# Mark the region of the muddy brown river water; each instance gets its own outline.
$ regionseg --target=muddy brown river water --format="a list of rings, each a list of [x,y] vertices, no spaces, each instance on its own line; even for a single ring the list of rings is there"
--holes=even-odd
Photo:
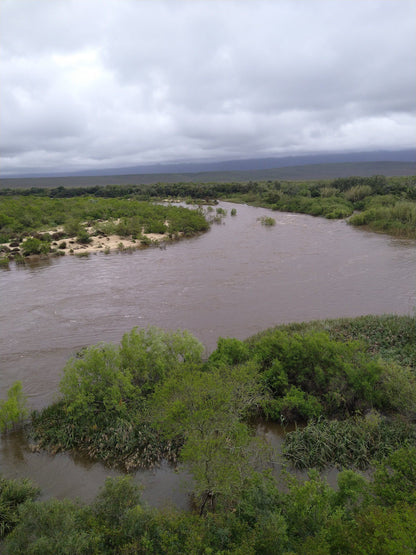
[[[242,339],[275,324],[316,319],[388,313],[411,314],[416,304],[416,242],[363,231],[349,226],[343,221],[334,221],[303,215],[272,212],[266,209],[223,203],[229,214],[232,207],[237,208],[237,216],[227,216],[222,224],[214,224],[209,232],[201,236],[169,245],[165,249],[153,248],[132,253],[96,254],[87,258],[67,257],[37,262],[0,271],[0,397],[4,398],[6,391],[15,380],[21,380],[31,408],[39,409],[56,398],[62,368],[66,360],[83,346],[103,341],[118,342],[124,333],[134,327],[158,326],[167,329],[188,329],[203,342],[208,353],[215,348],[218,337],[236,337]],[[7,477],[28,476],[41,486],[44,496],[93,498],[106,477],[118,474],[97,464],[63,454],[53,457],[45,453],[29,453],[22,434],[13,434],[0,439],[0,472]],[[144,497],[157,507],[171,501],[180,505],[185,503],[183,484],[188,481],[163,465],[158,471],[137,473],[137,480],[145,485]],[[263,227],[257,219],[265,214],[277,220],[274,227]]]

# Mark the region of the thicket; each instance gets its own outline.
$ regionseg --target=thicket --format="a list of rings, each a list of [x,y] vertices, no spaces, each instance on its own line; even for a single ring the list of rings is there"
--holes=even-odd
[[[126,478],[107,483],[101,495],[89,506],[57,501],[25,503],[20,511],[20,522],[5,544],[6,553],[271,553],[412,553],[416,528],[416,441],[415,415],[416,321],[413,317],[373,316],[360,318],[324,321],[280,326],[243,341],[220,337],[217,349],[204,361],[202,344],[186,332],[167,332],[154,328],[130,331],[118,345],[101,344],[84,349],[66,365],[61,384],[61,400],[31,417],[35,439],[52,450],[81,449],[93,458],[128,469],[155,464],[164,457],[192,473],[192,512],[159,512],[144,506],[134,485]],[[299,468],[321,467],[337,465],[344,469],[338,477],[338,490],[331,489],[315,472],[304,482],[289,478],[285,494],[270,473],[276,455],[261,437],[257,436],[252,422],[261,415],[283,422],[290,420],[309,423],[286,435],[284,453],[289,465]],[[353,472],[351,468],[374,468],[371,481]]]
[[[201,211],[175,206],[168,206],[128,199],[107,199],[86,197],[65,199],[30,196],[3,197],[0,202],[0,242],[8,242],[12,240],[22,240],[31,232],[54,229],[63,226],[63,236],[77,236],[88,242],[88,235],[85,230],[85,225],[93,225],[96,235],[101,232],[112,233],[122,236],[130,235],[138,237],[143,233],[168,233],[172,236],[180,233],[187,236],[208,230],[208,224]],[[36,251],[43,252],[44,245],[41,240],[45,237],[25,238],[24,245],[29,254]]]
[[[202,438],[213,445],[213,452],[219,453],[230,437],[241,442],[240,454],[251,456],[253,436],[249,421],[260,416],[285,424],[293,422],[322,426],[322,417],[346,421],[353,432],[360,427],[358,417],[366,413],[379,414],[378,432],[400,426],[399,420],[409,423],[406,437],[412,437],[416,407],[416,327],[414,317],[385,316],[295,324],[268,330],[244,342],[229,338],[220,338],[216,349],[204,363],[202,359],[203,346],[187,332],[170,334],[157,329],[135,330],[124,336],[119,346],[104,344],[89,347],[67,363],[61,383],[61,400],[32,417],[34,434],[41,445],[54,449],[81,449],[90,456],[128,469],[155,464],[163,457],[173,461],[180,458],[195,470],[203,465],[195,461],[198,451],[197,444]],[[205,484],[198,493],[215,490],[205,475]],[[384,456],[382,442],[374,441],[380,456]],[[371,449],[367,459],[379,456]],[[333,460],[327,464],[338,462],[332,449]],[[307,427],[297,434],[307,434]]]
[[[35,499],[39,493],[39,489],[26,479],[16,480],[8,480],[0,476],[0,540],[10,533],[19,521],[19,507],[27,501]]]
[[[121,345],[100,344],[86,348],[68,362],[64,368],[60,388],[62,396],[59,401],[43,410],[32,414],[33,433],[40,446],[49,448],[53,451],[79,449],[92,458],[129,470],[134,468],[152,466],[163,458],[176,461],[180,437],[166,440],[155,426],[148,409],[148,400],[158,383],[165,380],[168,374],[179,368],[200,363],[203,350],[202,344],[187,332],[165,332],[156,328],[150,328],[145,330],[134,329],[122,337]]]
[[[315,472],[311,472],[308,479],[301,481],[289,477],[285,493],[278,489],[275,481],[267,474],[257,475],[249,481],[234,502],[232,510],[210,512],[201,517],[191,512],[151,509],[142,502],[139,489],[129,477],[108,480],[96,499],[90,505],[54,500],[39,502],[29,501],[22,505],[17,525],[2,545],[6,554],[45,555],[59,553],[96,554],[136,553],[176,555],[180,553],[261,555],[318,554],[329,555],[333,553],[347,554],[394,555],[415,553],[416,546],[416,448],[403,448],[396,451],[379,464],[372,478],[368,479],[350,470],[342,471],[338,477],[338,487],[335,491]]]
[[[416,177],[387,177],[379,175],[368,177],[353,176],[331,180],[309,181],[284,181],[216,183],[184,183],[122,186],[118,185],[109,185],[105,187],[63,188],[33,188],[26,190],[0,189],[1,200],[0,205],[9,199],[23,198],[52,199],[59,201],[60,199],[93,198],[98,202],[102,199],[131,199],[140,200],[189,199],[193,202],[205,202],[212,203],[214,199],[220,199],[247,203],[276,210],[302,213],[334,219],[352,217],[349,222],[353,225],[365,226],[373,230],[411,238],[416,238],[415,210],[416,202]],[[13,228],[13,209],[9,209],[5,212],[0,212],[0,237],[2,228]],[[32,226],[32,215],[27,215],[25,228]],[[34,219],[39,220],[39,216],[35,205]]]

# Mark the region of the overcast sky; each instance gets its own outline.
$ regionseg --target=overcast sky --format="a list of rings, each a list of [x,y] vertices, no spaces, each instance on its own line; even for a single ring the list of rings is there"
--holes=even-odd
[[[70,0],[0,0],[0,171],[2,176],[34,171],[69,171],[163,162],[266,157],[323,152],[415,148],[416,140],[416,0]]]

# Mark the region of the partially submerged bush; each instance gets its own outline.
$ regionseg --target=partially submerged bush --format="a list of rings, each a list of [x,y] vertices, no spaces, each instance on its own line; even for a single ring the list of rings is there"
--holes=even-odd
[[[287,434],[285,440],[284,455],[295,468],[302,469],[314,467],[321,468],[334,465],[339,467],[365,469],[371,465],[374,459],[382,460],[385,456],[404,446],[414,446],[416,439],[416,429],[415,425],[399,420],[393,420],[382,417],[376,413],[371,413],[366,417],[351,418],[343,421],[319,420],[315,422],[310,422],[306,427]]]
[[[34,254],[45,254],[49,252],[50,248],[50,242],[41,241],[40,239],[32,237],[28,237],[22,244],[21,248],[23,256],[28,256]]]
[[[258,218],[258,222],[259,220],[263,226],[272,226],[276,225],[276,222],[274,218],[266,216],[261,216],[263,217]]]
[[[9,390],[7,394],[7,400],[0,400],[0,431],[3,432],[12,427],[17,423],[22,421],[29,415],[26,406],[26,398],[22,391],[22,385],[20,381],[16,381]]]

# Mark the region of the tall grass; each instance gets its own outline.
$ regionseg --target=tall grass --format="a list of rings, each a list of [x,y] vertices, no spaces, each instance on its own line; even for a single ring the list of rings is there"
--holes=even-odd
[[[375,459],[380,461],[395,450],[405,446],[414,446],[416,439],[416,425],[400,420],[390,420],[382,417],[375,413],[370,413],[366,418],[360,417],[339,421],[319,420],[315,422],[310,422],[306,427],[287,434],[284,447],[284,455],[294,468],[303,469],[315,467],[321,469],[329,465],[347,468],[367,469]]]
[[[372,206],[360,213],[353,215],[349,220],[350,224],[356,226],[365,226],[374,231],[385,232],[393,235],[411,238],[416,238],[416,203],[408,201],[400,201],[391,206]]]

